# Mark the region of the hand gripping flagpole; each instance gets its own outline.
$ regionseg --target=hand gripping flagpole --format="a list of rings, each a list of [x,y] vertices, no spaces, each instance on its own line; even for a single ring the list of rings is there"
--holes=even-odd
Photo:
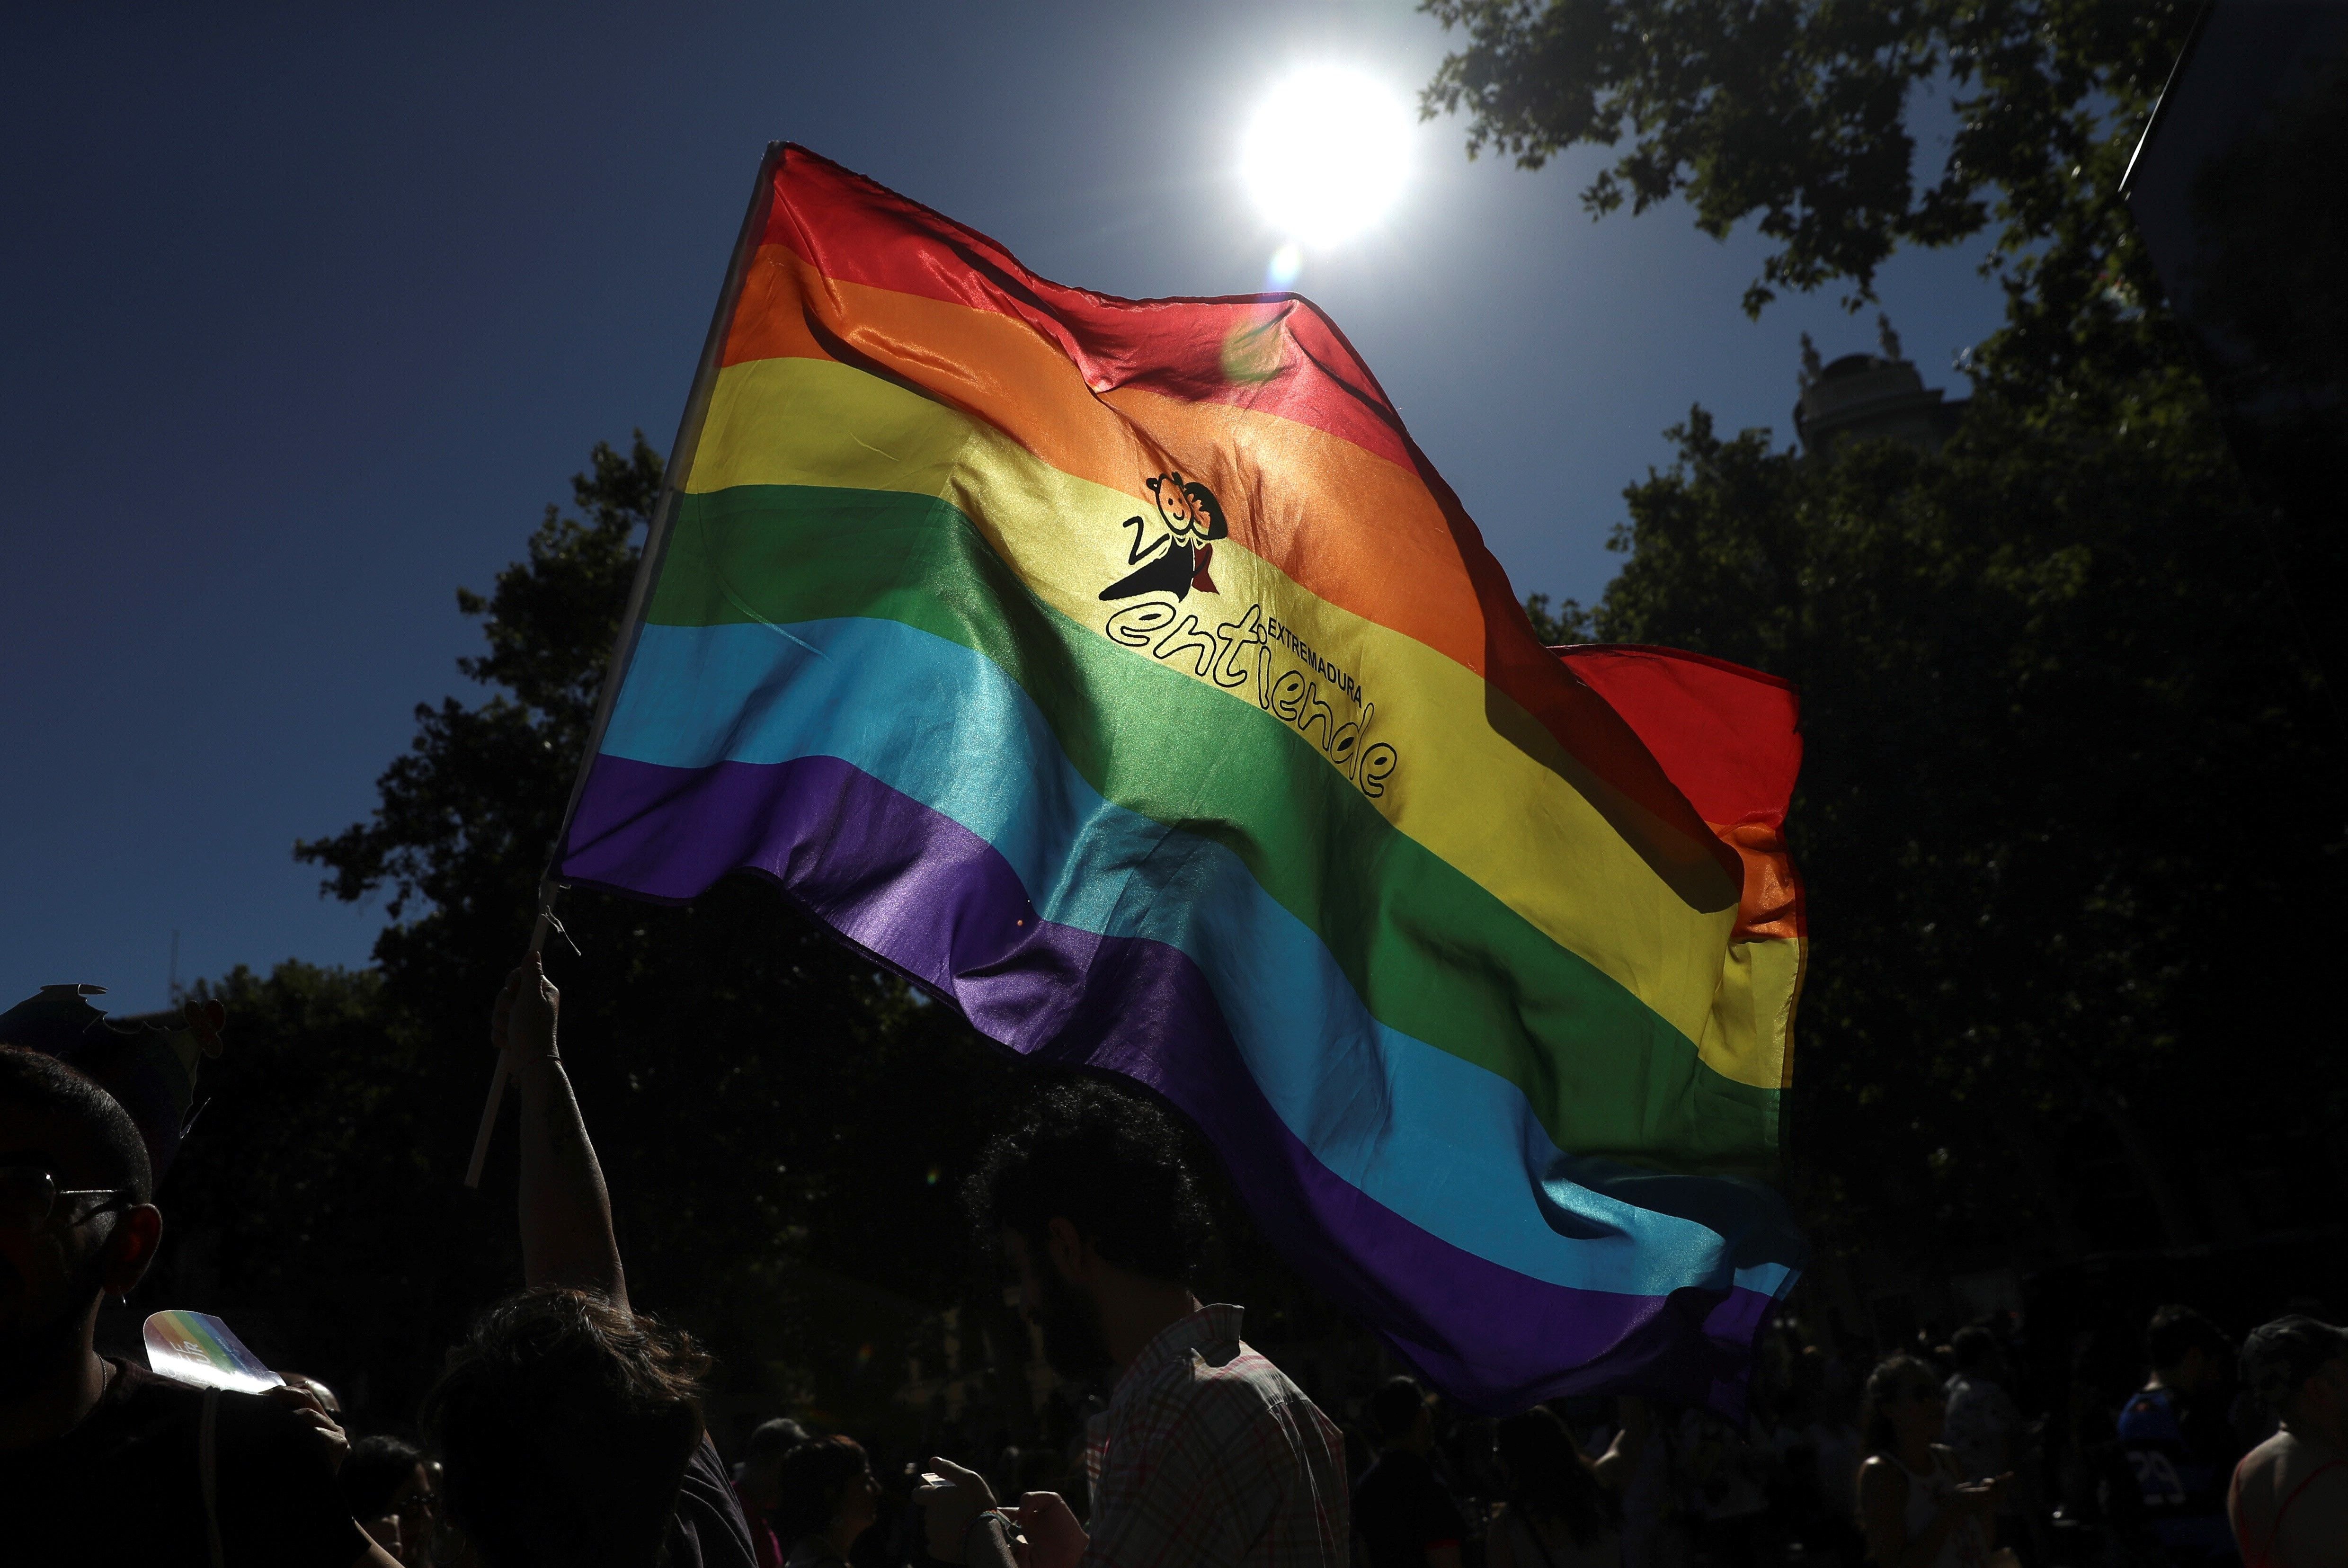
[[[778,141],[767,146],[727,270],[681,422],[665,469],[663,489],[652,519],[571,794],[539,888],[538,913],[525,957],[540,956],[551,930],[571,940],[553,912],[561,883],[557,880],[563,847],[635,645],[651,587],[657,575],[710,401],[725,342],[744,279],[766,228],[775,174],[786,145]],[[510,1073],[506,1053],[500,1050],[464,1181],[467,1188],[478,1188]]]
[[[485,1161],[510,1073],[510,1051],[499,1049],[465,1178],[465,1185],[472,1190],[479,1187]],[[560,927],[553,912],[559,891],[558,883],[547,880],[540,884],[538,914],[526,949],[526,957],[540,958],[550,929]]]

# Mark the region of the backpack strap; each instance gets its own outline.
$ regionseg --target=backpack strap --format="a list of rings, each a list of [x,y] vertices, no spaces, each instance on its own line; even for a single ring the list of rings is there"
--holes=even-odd
[[[203,1394],[200,1427],[199,1468],[211,1568],[225,1568],[225,1556],[218,1512],[218,1454],[217,1428],[219,1389],[207,1387]]]
[[[2330,1472],[2348,1464],[2348,1460],[2333,1460],[2323,1464],[2303,1478],[2283,1501],[2278,1510],[2265,1546],[2260,1550],[2255,1568],[2263,1568],[2272,1561],[2271,1554],[2274,1547],[2280,1543],[2284,1522],[2291,1508],[2313,1483]]]
[[[1512,1519],[1510,1522],[1520,1524],[1524,1534],[1530,1537],[1542,1561],[1543,1568],[1556,1568],[1554,1557],[1550,1550],[1541,1536],[1537,1525],[1528,1511],[1520,1520]]]

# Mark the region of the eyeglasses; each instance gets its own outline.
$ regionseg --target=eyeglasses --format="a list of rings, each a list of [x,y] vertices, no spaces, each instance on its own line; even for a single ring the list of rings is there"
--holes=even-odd
[[[104,1200],[73,1217],[76,1224],[107,1209],[120,1205],[129,1194],[119,1189],[60,1189],[53,1173],[36,1166],[0,1167],[0,1230],[34,1231],[46,1224],[56,1212],[61,1200]]]

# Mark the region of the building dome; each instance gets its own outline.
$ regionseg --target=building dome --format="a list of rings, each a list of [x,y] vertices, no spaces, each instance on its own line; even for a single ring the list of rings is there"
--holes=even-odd
[[[1967,400],[1947,402],[1941,389],[1926,387],[1915,366],[1903,358],[1861,353],[1841,356],[1807,376],[1794,411],[1795,428],[1807,450],[1820,454],[1845,438],[1888,438],[1935,451],[1953,430]]]

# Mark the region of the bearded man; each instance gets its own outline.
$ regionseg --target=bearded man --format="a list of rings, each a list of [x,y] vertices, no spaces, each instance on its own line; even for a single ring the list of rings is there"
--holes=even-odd
[[[1086,1451],[1093,1499],[1087,1529],[1056,1493],[1027,1492],[1014,1511],[1000,1510],[984,1478],[941,1459],[932,1462],[945,1482],[921,1492],[931,1554],[972,1568],[1014,1568],[1013,1528],[1027,1534],[1026,1568],[1343,1568],[1349,1553],[1348,1500],[1342,1437],[1290,1378],[1241,1340],[1241,1307],[1201,1305],[1190,1288],[1210,1227],[1175,1122],[1153,1102],[1087,1079],[1048,1088],[1016,1128],[993,1140],[963,1193],[974,1229],[1016,1275],[1023,1316],[1040,1330],[1045,1358],[1060,1377],[1079,1384],[1115,1371],[1115,1387]]]

